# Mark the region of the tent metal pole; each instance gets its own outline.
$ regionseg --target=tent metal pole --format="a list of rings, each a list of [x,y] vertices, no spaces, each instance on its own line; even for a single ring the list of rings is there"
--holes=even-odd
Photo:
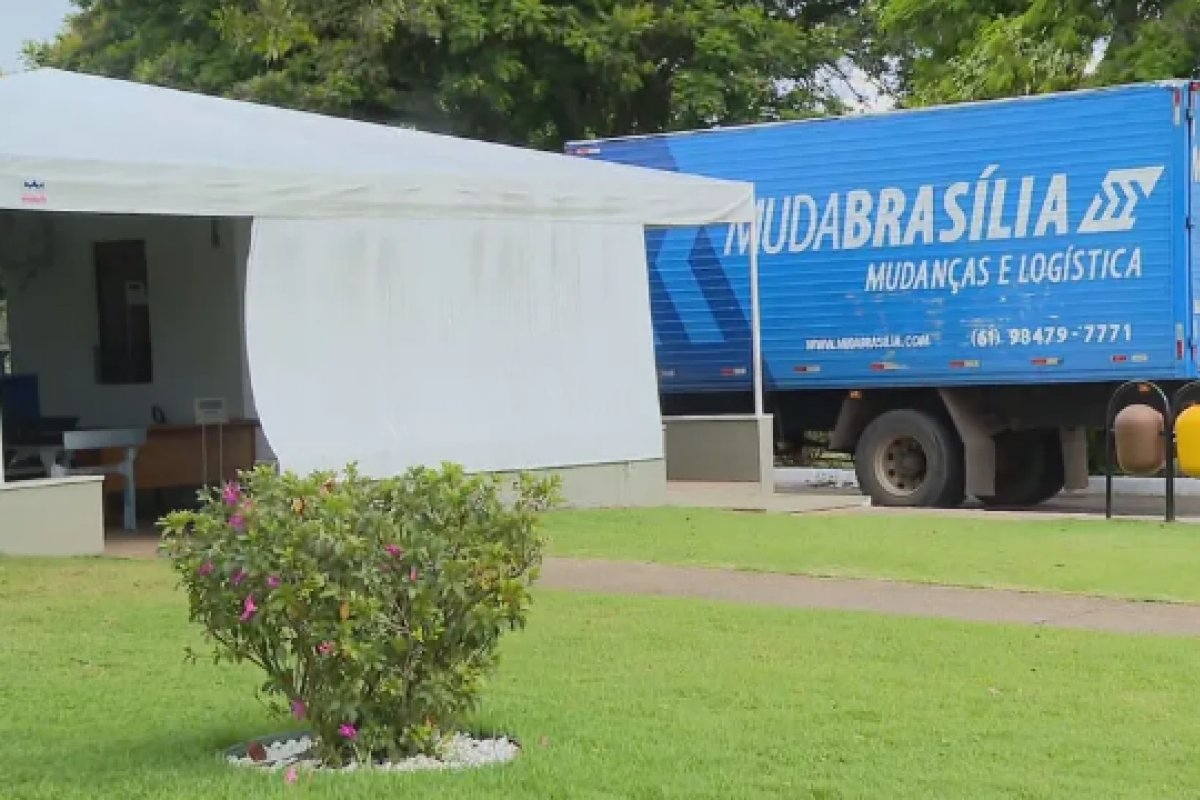
[[[763,364],[761,348],[761,321],[759,297],[759,219],[756,202],[751,224],[749,270],[750,292],[753,384],[755,416],[764,415],[763,380]]]

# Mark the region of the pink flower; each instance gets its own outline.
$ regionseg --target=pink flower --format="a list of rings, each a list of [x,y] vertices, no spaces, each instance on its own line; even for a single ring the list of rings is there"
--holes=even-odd
[[[339,727],[339,734],[344,738],[354,740],[357,736],[357,730],[355,726],[346,722]]]
[[[212,561],[207,561],[197,568],[197,574],[201,577],[206,577],[213,573],[215,566]]]
[[[415,582],[418,580],[419,574],[417,567],[413,565],[410,570],[409,577],[410,581]]]
[[[272,575],[267,577],[266,584],[269,588],[274,589],[278,588],[281,584],[281,579],[277,576]]]
[[[396,544],[390,543],[384,549],[394,558],[401,558],[404,554],[404,550]]]
[[[240,484],[236,482],[227,482],[224,486],[222,493],[223,502],[228,506],[235,507],[241,502],[242,496],[242,490]]]
[[[335,651],[335,644],[330,641],[324,641],[318,647],[318,652],[323,655],[328,655]]]
[[[247,622],[254,616],[258,608],[254,600],[253,594],[246,596],[243,606],[243,611],[240,617],[241,622]]]
[[[242,568],[240,566],[231,576],[230,581],[233,586],[238,586],[245,581],[249,574]]]
[[[285,771],[284,779],[287,784],[293,784],[297,782],[298,776],[297,768],[295,766],[291,766]]]
[[[298,720],[302,720],[306,717],[307,709],[305,704],[301,699],[292,700],[291,707],[293,716]]]
[[[240,533],[244,531],[246,526],[246,523],[244,515],[240,513],[236,513],[229,518],[229,523],[234,530]]]

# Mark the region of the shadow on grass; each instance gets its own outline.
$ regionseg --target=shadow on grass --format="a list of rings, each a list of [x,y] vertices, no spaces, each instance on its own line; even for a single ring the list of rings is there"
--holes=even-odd
[[[211,724],[198,727],[191,721],[182,718],[174,725],[158,724],[137,733],[90,740],[77,734],[62,746],[72,749],[47,753],[46,749],[32,748],[12,759],[5,770],[18,786],[24,782],[48,791],[44,796],[85,797],[135,797],[155,786],[164,787],[181,784],[200,784],[219,779],[234,769],[224,761],[224,751],[235,744],[280,730],[280,723],[261,722],[251,725],[229,723]]]
[[[249,781],[265,787],[282,781],[279,773],[249,769],[228,764],[225,760],[226,751],[254,739],[267,739],[285,733],[296,733],[287,727],[287,721],[259,719],[245,724],[230,722],[197,726],[182,718],[173,726],[95,741],[92,745],[56,754],[50,761],[32,749],[12,764],[16,786],[26,782],[46,792],[38,797],[154,797],[156,790],[167,796],[173,787],[187,787],[193,792],[203,793],[204,789]],[[463,726],[474,737],[506,737],[526,749],[514,733],[485,722]],[[396,779],[412,778],[422,774],[427,777],[478,774],[474,769],[463,772],[384,773]],[[60,757],[64,760],[61,765],[53,764]],[[331,776],[318,776],[318,780],[328,780]]]

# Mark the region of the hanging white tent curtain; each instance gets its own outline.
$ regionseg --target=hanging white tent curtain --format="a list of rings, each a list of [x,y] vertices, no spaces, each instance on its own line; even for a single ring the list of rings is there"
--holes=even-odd
[[[654,372],[642,229],[629,224],[432,220],[322,222],[264,221],[257,226],[247,293],[247,331],[257,405],[282,461],[302,470],[326,465],[331,447],[376,475],[410,464],[451,460],[475,469],[617,462],[661,458],[661,435]],[[296,308],[317,310],[319,318],[295,314]],[[356,270],[337,267],[348,255]]]
[[[255,404],[267,438],[283,466],[303,470],[357,461],[372,474],[391,474],[413,464],[451,460],[475,469],[537,468],[658,458],[662,455],[643,238],[643,227],[754,222],[754,190],[748,185],[669,174],[318,116],[52,70],[42,70],[0,79],[0,208],[109,213],[254,217],[245,303],[248,360]]]

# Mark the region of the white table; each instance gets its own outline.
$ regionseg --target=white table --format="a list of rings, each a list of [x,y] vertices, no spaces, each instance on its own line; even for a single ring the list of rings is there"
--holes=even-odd
[[[13,448],[19,456],[37,456],[41,461],[46,474],[51,477],[63,477],[77,475],[94,475],[117,474],[125,477],[124,496],[124,528],[128,531],[136,530],[136,491],[134,466],[139,448],[145,444],[147,436],[147,428],[122,428],[67,431],[62,434],[62,443],[19,446]],[[76,452],[90,450],[102,450],[111,448],[124,449],[124,458],[119,463],[87,467],[75,467],[71,465]]]

